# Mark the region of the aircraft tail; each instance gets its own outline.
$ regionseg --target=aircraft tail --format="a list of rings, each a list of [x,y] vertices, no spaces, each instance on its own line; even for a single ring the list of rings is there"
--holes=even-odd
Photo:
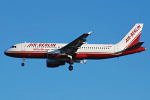
[[[143,26],[143,24],[141,23],[137,23],[139,24],[135,24],[135,25],[127,34],[120,42],[115,45],[115,52],[119,52],[127,49],[137,44],[138,42],[139,44],[139,41],[141,33]]]

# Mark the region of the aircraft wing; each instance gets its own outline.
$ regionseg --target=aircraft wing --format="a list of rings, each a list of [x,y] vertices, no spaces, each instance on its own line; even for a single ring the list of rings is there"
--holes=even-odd
[[[82,35],[73,41],[62,48],[60,50],[61,53],[72,54],[76,52],[79,48],[81,46],[83,45],[81,44],[84,44],[86,40],[86,37],[89,35],[91,35],[91,32],[87,33],[86,33]]]

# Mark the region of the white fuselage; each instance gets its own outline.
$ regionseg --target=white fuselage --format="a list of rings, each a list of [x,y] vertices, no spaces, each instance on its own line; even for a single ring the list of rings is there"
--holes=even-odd
[[[31,58],[33,57],[34,59],[36,54],[37,58],[47,58],[46,56],[47,52],[53,52],[54,55],[55,51],[63,47],[68,44],[62,43],[19,43],[21,44],[17,44],[13,46],[9,49],[7,51],[8,53],[12,53],[13,54],[17,56],[15,57],[22,57],[20,58],[24,57],[20,55],[24,55],[25,58]],[[108,54],[113,54],[115,52],[114,45],[100,44],[83,44],[77,51],[76,53],[79,54],[86,54],[90,55],[93,54],[91,55]],[[39,53],[39,57],[38,55]]]
[[[63,58],[59,53],[61,52],[57,51],[68,44],[62,43],[21,43],[13,46],[7,50],[6,49],[5,54],[7,54],[9,56],[21,58],[46,58],[51,59],[60,58],[62,59],[67,57],[63,56]],[[120,54],[116,54],[114,53],[118,51],[118,47],[117,45],[105,44],[84,44],[77,50],[75,58],[73,59],[103,59],[115,57],[121,56],[138,52],[146,50],[145,49],[145,48],[137,50],[125,52]],[[49,53],[49,57],[47,56]]]

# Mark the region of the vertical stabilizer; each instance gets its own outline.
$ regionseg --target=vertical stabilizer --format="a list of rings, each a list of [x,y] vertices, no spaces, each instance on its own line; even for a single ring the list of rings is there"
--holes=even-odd
[[[128,48],[138,43],[140,38],[141,33],[143,26],[143,24],[142,23],[139,23],[135,24],[135,25],[127,34],[119,43],[115,45],[117,48],[116,52],[117,51],[120,51]]]

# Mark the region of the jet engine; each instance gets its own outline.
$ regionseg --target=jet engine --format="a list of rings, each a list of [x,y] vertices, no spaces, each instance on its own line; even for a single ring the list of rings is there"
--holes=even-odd
[[[65,65],[65,62],[62,62],[58,60],[53,60],[49,59],[45,61],[47,62],[47,67],[53,68],[58,67],[61,65]]]

